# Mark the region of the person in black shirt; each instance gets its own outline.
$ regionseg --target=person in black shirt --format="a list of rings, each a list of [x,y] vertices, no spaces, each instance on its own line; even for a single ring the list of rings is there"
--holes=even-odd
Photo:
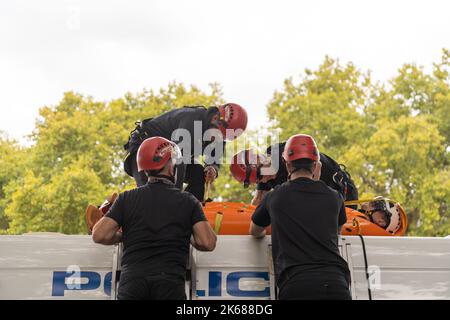
[[[180,145],[185,143],[191,148],[187,151],[183,149],[183,162],[177,165],[177,181],[176,186],[181,189],[185,181],[188,185],[185,190],[192,194],[200,201],[204,201],[205,182],[212,183],[218,175],[220,161],[225,145],[224,140],[233,140],[246,129],[247,121],[247,113],[240,105],[232,103],[222,105],[206,108],[201,106],[185,107],[168,111],[156,117],[137,122],[137,126],[131,133],[128,141],[124,146],[127,153],[124,163],[124,169],[126,173],[135,179],[137,186],[141,186],[147,183],[147,178],[144,172],[138,170],[136,162],[136,154],[140,145],[146,138],[158,136],[163,137]],[[219,129],[223,139],[209,139],[212,141],[204,141],[203,136],[208,129]],[[190,136],[190,141],[186,142],[182,136],[177,137],[177,133],[182,134],[181,130],[187,131]],[[205,155],[205,167],[196,160],[201,154]]]
[[[118,292],[118,299],[186,299],[185,290],[185,280],[186,266],[188,259],[190,242],[197,249],[203,251],[211,251],[215,248],[216,236],[206,219],[201,204],[194,196],[175,187],[174,169],[176,160],[181,156],[179,150],[175,143],[161,137],[151,137],[142,143],[137,153],[137,165],[139,170],[145,172],[148,176],[148,183],[143,186],[121,193],[105,216],[93,228],[93,242],[110,245],[123,241],[122,272]]]
[[[315,143],[311,136],[299,134],[292,137],[288,140],[283,154],[286,164],[289,181],[277,186],[271,191],[266,194],[253,214],[249,233],[258,238],[265,237],[265,227],[272,225],[272,245],[275,273],[280,299],[352,299],[349,291],[350,275],[347,263],[341,256],[338,247],[338,236],[341,226],[347,221],[342,197],[334,190],[319,180],[321,169],[320,157]]]
[[[258,205],[265,194],[276,186],[280,185],[288,180],[288,173],[282,155],[286,142],[278,143],[268,147],[266,151],[266,155],[257,155],[251,150],[244,150],[235,155],[234,160],[230,167],[230,171],[235,179],[247,186],[253,183],[257,183],[256,192],[252,202],[253,205]],[[337,163],[334,159],[324,153],[320,153],[320,157],[322,166],[321,180],[341,194],[345,201],[354,200],[358,200],[358,191],[345,166]],[[246,173],[248,173],[248,178],[246,182]]]

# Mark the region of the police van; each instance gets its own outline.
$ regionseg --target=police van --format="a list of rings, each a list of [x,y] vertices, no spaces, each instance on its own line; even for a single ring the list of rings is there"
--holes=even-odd
[[[16,236],[0,236],[0,299],[115,299],[120,277],[121,246],[104,246],[93,243],[92,237],[83,235],[67,235],[52,233],[33,233]],[[412,237],[340,236],[339,247],[342,255],[348,263],[351,273],[351,292],[353,299],[450,299],[450,237],[440,238]],[[216,249],[212,252],[200,252],[192,248],[186,285],[188,299],[276,299],[276,295],[271,256],[270,236],[260,241],[249,236],[236,235],[219,235]]]

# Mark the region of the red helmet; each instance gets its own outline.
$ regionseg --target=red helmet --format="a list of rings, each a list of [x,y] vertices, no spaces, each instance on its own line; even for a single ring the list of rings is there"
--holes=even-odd
[[[240,130],[244,131],[247,126],[248,119],[246,110],[241,106],[237,104],[233,103],[227,103],[218,107],[220,114],[219,129],[222,133],[225,140],[226,138],[226,129]],[[233,140],[239,136],[243,132],[239,132],[236,134],[234,134],[231,140]]]
[[[319,151],[316,144],[314,140],[311,136],[303,134],[296,134],[298,135],[291,136],[286,143],[283,154],[283,157],[286,162],[291,162],[295,160],[302,159],[309,159],[315,161],[320,159]]]
[[[142,142],[138,150],[137,155],[137,165],[139,171],[148,170],[162,170],[169,160],[176,161],[181,155],[179,148],[176,144],[162,137],[151,137]]]
[[[238,181],[244,184],[244,187],[247,187],[251,184],[256,183],[257,179],[260,175],[258,164],[258,155],[253,152],[251,149],[241,151],[234,155],[232,162],[230,166],[230,171],[233,177]]]

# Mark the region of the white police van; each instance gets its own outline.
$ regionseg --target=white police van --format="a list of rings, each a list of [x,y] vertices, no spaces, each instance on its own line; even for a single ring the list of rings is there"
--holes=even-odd
[[[91,236],[68,235],[45,233],[35,233],[16,236],[0,236],[0,299],[115,299],[117,285],[116,276],[120,267],[120,248],[116,246],[104,246],[93,243]],[[450,299],[450,237],[440,238],[412,237],[366,237],[344,236],[340,238],[340,252],[348,262],[352,275],[351,292],[354,299]],[[214,252],[202,252],[192,249],[190,260],[190,278],[186,284],[189,299],[276,299],[273,281],[270,254],[270,236],[263,240],[257,240],[249,236],[218,236],[217,246]]]

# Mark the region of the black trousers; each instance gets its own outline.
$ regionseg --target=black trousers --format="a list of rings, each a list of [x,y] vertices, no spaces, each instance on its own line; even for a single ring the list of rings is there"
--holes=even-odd
[[[312,271],[298,272],[293,268],[282,273],[279,289],[279,300],[352,300],[348,283],[344,275],[338,272],[318,271]]]
[[[181,164],[176,166],[176,173],[177,181],[176,186],[181,189],[183,188],[183,183],[188,183],[185,191],[189,192],[197,198],[202,203],[204,199],[205,186],[205,182],[204,167],[200,164]],[[148,178],[144,172],[139,172],[137,167],[136,158],[137,153],[132,153],[129,160],[130,161],[132,174],[137,186],[142,186],[146,184],[148,180]]]
[[[128,279],[124,282],[119,282],[118,295],[118,300],[186,300],[185,285],[185,281],[179,277],[168,275],[153,275],[151,276],[141,277],[132,279]]]

